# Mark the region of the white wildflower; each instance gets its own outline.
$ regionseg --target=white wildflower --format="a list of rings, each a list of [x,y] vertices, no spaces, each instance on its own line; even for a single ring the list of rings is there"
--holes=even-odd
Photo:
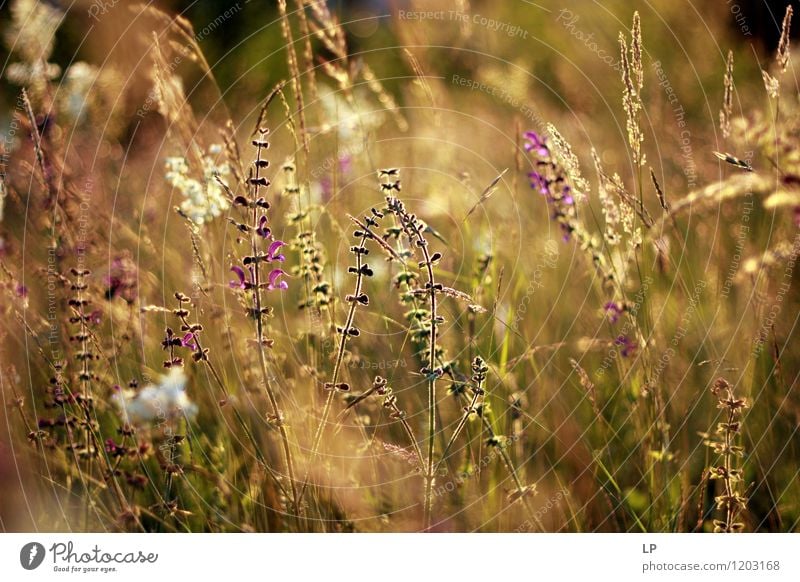
[[[216,180],[216,176],[223,177],[231,173],[227,162],[219,163],[213,158],[222,152],[222,147],[218,145],[213,145],[208,148],[208,152],[202,159],[202,179],[191,178],[191,172],[187,159],[180,157],[170,157],[165,160],[165,177],[168,182],[183,195],[184,199],[180,205],[180,209],[194,222],[201,225],[218,217],[229,208],[229,202],[222,188]]]
[[[99,78],[99,71],[97,67],[83,62],[77,62],[67,69],[63,78],[61,87],[58,93],[61,111],[71,119],[77,121],[87,115],[90,96],[90,91]]]
[[[321,92],[320,100],[326,119],[334,120],[332,124],[324,124],[321,130],[324,134],[336,129],[340,141],[339,148],[350,151],[359,151],[367,134],[383,125],[385,117],[381,111],[372,110],[368,108],[367,104],[356,96],[352,103],[347,101],[340,92],[328,90]]]
[[[39,84],[43,81],[48,81],[58,77],[61,70],[59,66],[55,64],[38,61],[32,64],[24,63],[13,63],[9,65],[6,71],[6,77],[12,83],[21,86],[26,86],[32,84]]]
[[[113,399],[126,422],[137,424],[157,422],[163,420],[184,416],[191,418],[197,414],[197,405],[192,402],[186,393],[187,376],[181,367],[173,367],[168,374],[162,377],[160,383],[148,385],[138,392],[130,390],[120,391],[114,395]]]
[[[47,62],[52,54],[55,34],[65,13],[52,4],[35,0],[16,0],[11,6],[11,23],[5,34],[5,42],[8,49],[22,61],[8,65],[6,76],[13,83],[25,85],[52,79],[60,75],[60,69],[57,65]]]

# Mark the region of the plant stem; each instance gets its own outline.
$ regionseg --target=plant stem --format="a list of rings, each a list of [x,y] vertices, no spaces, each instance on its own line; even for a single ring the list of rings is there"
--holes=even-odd
[[[260,265],[257,240],[257,230],[259,226],[258,207],[255,201],[258,197],[260,185],[259,183],[263,146],[260,140],[257,146],[257,163],[255,163],[255,175],[252,210],[252,216],[251,241],[252,253],[255,258],[254,267],[254,296],[258,351],[260,367],[267,395],[272,411],[271,411],[279,430],[292,495],[292,499],[295,509],[295,518],[298,519],[301,512],[295,477],[292,453],[288,435],[268,371],[264,348],[263,318],[261,302]],[[259,128],[259,132],[263,135],[266,131]]]
[[[315,433],[311,451],[308,461],[309,465],[299,493],[299,499],[301,501],[307,487],[311,465],[316,459],[323,434],[329,418],[336,386],[339,380],[348,334],[348,330],[352,327],[358,302],[351,300],[345,324],[342,331],[331,381],[331,389],[326,398],[320,422]],[[362,295],[363,277],[361,270],[363,265],[361,253],[356,253],[356,262],[357,276],[354,297]],[[364,229],[359,246],[363,248],[369,236],[368,231]]]
[[[423,255],[428,277],[428,282],[430,289],[431,316],[429,345],[428,372],[428,431],[427,468],[425,478],[424,505],[424,527],[426,531],[430,529],[432,504],[432,493],[435,477],[434,456],[436,425],[436,381],[437,375],[435,371],[436,363],[437,302],[433,267],[427,244],[418,226],[415,230]]]

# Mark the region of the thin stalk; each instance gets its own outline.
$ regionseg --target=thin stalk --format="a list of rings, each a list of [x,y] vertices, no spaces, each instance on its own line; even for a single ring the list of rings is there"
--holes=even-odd
[[[535,522],[542,532],[546,530],[540,520],[535,514],[527,498],[533,489],[524,485],[517,472],[510,457],[507,452],[503,443],[498,439],[497,434],[491,422],[487,417],[483,409],[479,414],[483,426],[488,434],[490,442],[497,443],[497,449],[499,450],[501,458],[514,482],[518,498],[522,501],[528,517]],[[466,400],[466,393],[459,393],[459,398]],[[471,407],[475,401],[475,395],[473,394],[472,401],[467,401]],[[478,385],[482,387],[485,380],[483,377]]]
[[[305,118],[305,108],[298,64],[297,54],[294,45],[294,40],[290,24],[287,13],[287,5],[286,0],[279,0],[278,5],[281,22],[282,33],[286,44],[288,65],[292,81],[292,88],[295,96],[303,146],[307,157],[309,153],[309,142]]]
[[[435,467],[434,462],[436,427],[436,381],[443,372],[437,368],[437,328],[439,321],[437,314],[437,292],[441,289],[441,285],[437,286],[434,271],[434,263],[442,257],[440,253],[431,255],[428,248],[428,243],[423,234],[423,226],[415,215],[408,213],[400,200],[390,195],[387,199],[387,209],[395,214],[411,244],[421,249],[423,259],[419,264],[420,268],[425,267],[427,282],[424,291],[429,294],[430,308],[430,323],[428,327],[428,363],[422,370],[427,380],[427,408],[428,412],[427,435],[427,454],[424,484],[424,530],[430,530],[431,521]],[[397,170],[382,170],[379,175],[387,177],[388,182],[382,184],[382,190],[400,190],[400,180],[393,177],[397,175]]]
[[[464,413],[446,445],[442,451],[441,458],[435,468],[437,474],[441,466],[446,461],[446,456],[452,446],[466,425],[470,416],[475,413],[478,401],[481,395],[484,394],[482,382],[473,391],[472,399],[466,408]]]
[[[261,298],[260,267],[261,263],[258,252],[257,231],[259,227],[258,204],[252,203],[252,212],[251,243],[252,253],[255,258],[253,271],[254,275],[254,283],[253,296],[254,300],[259,362],[267,396],[280,434],[292,495],[292,500],[295,507],[296,519],[301,512],[296,484],[292,454],[288,435],[268,371],[264,347],[263,319]],[[253,201],[257,200],[261,185],[260,180],[260,171],[263,164],[262,155],[263,141],[257,140],[257,156],[255,165],[255,173]],[[259,133],[263,135],[267,132],[259,129]]]
[[[278,474],[269,465],[263,452],[238,409],[234,405],[233,410],[234,416],[253,446],[257,459],[267,472],[271,476],[283,495],[288,496],[288,492],[282,483]],[[213,379],[226,399],[229,399],[230,395],[219,373],[214,365],[208,357],[206,348],[204,349],[198,334],[194,333],[193,340],[195,347],[194,353],[199,355],[199,361],[202,361],[208,369]],[[185,316],[180,316],[181,322],[187,327],[190,325]]]
[[[315,433],[311,451],[308,461],[309,466],[300,489],[299,499],[301,501],[307,487],[310,473],[310,467],[316,459],[323,434],[329,418],[334,396],[339,379],[347,340],[349,336],[348,332],[353,324],[358,301],[354,300],[350,302],[345,324],[341,331],[341,336],[330,384],[330,390],[326,398],[320,422]],[[356,282],[353,297],[359,297],[363,292],[363,275],[362,271],[363,261],[361,253],[356,253]],[[359,246],[363,248],[370,235],[368,231],[363,230]]]
[[[732,466],[730,448],[732,444],[731,431],[726,430],[724,434],[724,443],[725,447],[724,462],[725,474],[724,485],[726,496],[730,499],[733,495],[733,489],[730,477],[730,473]],[[732,502],[728,501],[726,505],[726,531],[731,531],[734,519]],[[729,409],[728,414],[728,424],[733,423],[735,415],[733,409]]]
[[[459,422],[446,445],[443,449],[439,462],[436,465],[435,470],[436,474],[446,460],[446,456],[452,446],[466,425],[469,418],[474,411],[478,398],[478,393],[474,391],[472,400],[466,409],[464,414],[459,421]]]
[[[502,443],[497,446],[501,457],[515,485],[517,493],[525,508],[529,518],[533,519],[542,532],[546,530],[533,510],[527,497],[529,490],[522,482],[503,444]],[[483,424],[493,441],[497,439],[496,433],[489,419],[484,414],[480,414]]]
[[[406,419],[406,414],[398,407],[396,397],[391,393],[391,389],[387,385],[387,381],[383,378],[379,376],[375,378],[373,388],[377,393],[385,396],[383,406],[391,410],[390,417],[399,420],[409,439],[416,455],[420,470],[424,470],[425,460],[416,438],[410,425]]]
[[[426,268],[430,293],[431,314],[428,367],[427,379],[428,383],[428,432],[427,467],[425,479],[425,491],[424,524],[425,530],[429,530],[431,523],[432,497],[432,491],[435,477],[434,456],[436,425],[436,381],[437,375],[435,371],[436,364],[437,314],[437,302],[434,271],[426,241],[417,225],[415,229],[418,242],[421,248]]]

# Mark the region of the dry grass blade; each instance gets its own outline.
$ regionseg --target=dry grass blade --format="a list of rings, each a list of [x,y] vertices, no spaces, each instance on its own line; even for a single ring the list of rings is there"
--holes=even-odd
[[[422,66],[417,58],[407,47],[403,52],[410,64],[416,76],[416,79],[422,88],[434,112],[434,123],[438,126],[440,122],[440,116],[438,113],[438,108],[435,96],[428,81]]]
[[[482,204],[492,196],[495,191],[495,187],[506,173],[509,170],[506,168],[496,177],[492,181],[483,191],[479,197],[479,199],[476,203],[466,214],[462,222],[466,222],[470,215]]]
[[[651,166],[650,173],[652,182],[656,191],[660,206],[665,211],[669,211],[669,206],[666,200],[665,194],[658,181],[654,171]]]
[[[732,155],[727,153],[723,153],[714,151],[713,154],[719,159],[731,165],[745,170],[749,172],[754,171],[749,161],[738,158]]]
[[[258,118],[250,135],[252,137],[258,135],[260,130],[265,124],[267,113],[270,105],[277,95],[281,94],[281,93],[286,84],[286,80],[281,80],[272,89],[267,96],[259,112]]]
[[[717,206],[727,201],[739,198],[743,196],[756,195],[764,196],[775,191],[776,184],[774,177],[769,177],[753,172],[734,175],[723,182],[715,183],[690,193],[683,198],[673,203],[667,216],[673,217],[690,210],[695,211],[707,208],[711,206]],[[659,232],[664,218],[654,224],[654,232]]]
[[[733,51],[729,49],[726,65],[726,71],[724,79],[724,91],[723,106],[720,112],[720,128],[724,138],[729,138],[731,129],[731,118],[733,110]]]

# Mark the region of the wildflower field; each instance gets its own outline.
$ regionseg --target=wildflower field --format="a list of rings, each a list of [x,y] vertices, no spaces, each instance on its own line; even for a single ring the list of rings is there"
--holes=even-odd
[[[800,527],[800,345],[798,341],[800,224],[800,95],[789,2],[495,2],[472,0],[322,2],[318,0],[165,2],[14,0],[0,2],[0,467],[0,531],[257,532],[797,532]]]

